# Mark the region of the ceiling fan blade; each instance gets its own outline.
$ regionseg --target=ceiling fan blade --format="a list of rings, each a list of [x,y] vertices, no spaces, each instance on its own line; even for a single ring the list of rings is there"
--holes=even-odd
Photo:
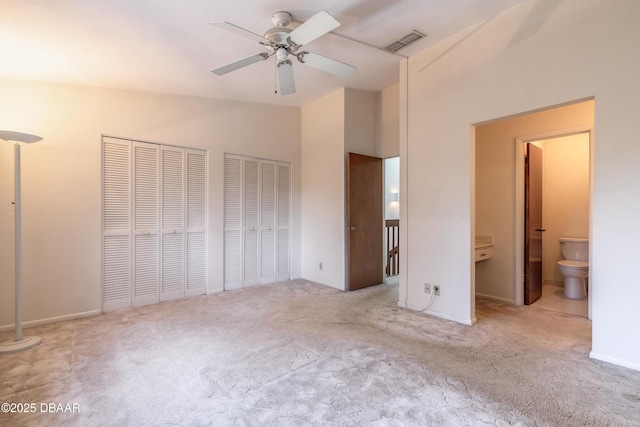
[[[285,95],[291,94],[295,93],[295,85],[292,65],[290,61],[286,60],[288,61],[283,61],[277,64],[277,72],[279,84],[280,94],[284,96]]]
[[[269,40],[257,34],[245,29],[228,22],[224,21],[219,21],[215,22],[212,22],[211,25],[221,28],[258,42],[262,44],[269,45]]]
[[[299,57],[299,60],[304,63],[318,69],[340,77],[344,79],[351,79],[357,70],[357,68],[351,65],[314,53],[302,52]]]
[[[325,11],[320,11],[291,32],[289,36],[292,41],[297,45],[304,45],[340,26],[340,23],[328,13]]]
[[[215,74],[222,75],[228,73],[260,61],[267,59],[270,56],[266,53],[258,53],[233,62],[217,68],[211,71]]]

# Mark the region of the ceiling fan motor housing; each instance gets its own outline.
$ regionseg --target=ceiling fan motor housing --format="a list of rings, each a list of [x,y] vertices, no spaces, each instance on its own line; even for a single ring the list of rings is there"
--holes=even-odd
[[[292,21],[292,16],[289,12],[283,11],[278,11],[280,12],[275,12],[272,16],[272,21],[275,27],[287,27]]]
[[[265,32],[264,37],[270,41],[272,47],[279,46],[286,46],[290,43],[287,40],[289,34],[292,30],[290,28],[280,27],[273,27]]]
[[[277,51],[277,47],[289,47],[291,41],[287,40],[292,30],[288,26],[292,21],[292,16],[289,12],[283,11],[273,13],[272,17],[272,21],[275,26],[271,28],[264,33],[264,37],[270,41],[272,47]]]

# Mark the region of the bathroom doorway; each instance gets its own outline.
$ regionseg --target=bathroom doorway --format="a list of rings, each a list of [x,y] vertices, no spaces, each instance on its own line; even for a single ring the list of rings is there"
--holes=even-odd
[[[491,258],[475,264],[474,275],[472,279],[476,297],[482,297],[518,305],[524,304],[523,286],[524,258],[524,143],[538,141],[550,141],[554,138],[580,134],[589,134],[589,156],[587,160],[589,171],[593,162],[593,133],[595,103],[592,98],[528,113],[521,114],[474,125],[475,170],[473,175],[475,189],[472,201],[474,209],[474,220],[471,247],[479,237],[488,237],[493,242]],[[554,240],[555,246],[542,248],[547,252],[559,256],[561,249],[557,239],[550,237],[550,226],[545,223],[541,228],[546,228],[544,244],[549,245]],[[589,174],[589,200],[592,193],[591,178]],[[544,278],[555,280],[548,272],[544,272]],[[593,283],[589,283],[589,288],[598,287]],[[591,206],[589,201],[586,211],[590,212]],[[561,206],[554,201],[551,205]],[[554,142],[547,142],[550,148]],[[544,179],[548,181],[551,175]]]
[[[581,132],[575,129],[567,134],[561,133],[534,140],[518,142],[522,145],[522,151],[526,153],[532,149],[539,157],[538,173],[539,187],[537,197],[527,197],[527,183],[535,179],[527,175],[531,172],[534,156],[525,154],[524,171],[524,213],[525,217],[523,266],[525,274],[522,286],[524,304],[530,304],[537,307],[588,317],[588,298],[576,299],[569,298],[564,295],[563,283],[564,277],[560,274],[557,263],[563,259],[561,251],[560,238],[565,237],[589,238],[590,176],[590,147],[591,133],[588,128]],[[530,202],[540,201],[540,222],[528,226],[526,219]],[[527,264],[533,264],[540,275],[527,275]],[[529,291],[534,288],[538,293],[533,297]],[[540,282],[536,285],[532,282],[536,279]],[[527,248],[531,248],[533,252],[527,253]]]

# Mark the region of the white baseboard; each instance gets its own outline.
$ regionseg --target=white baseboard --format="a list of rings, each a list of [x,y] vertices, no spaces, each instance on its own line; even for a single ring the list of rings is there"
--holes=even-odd
[[[440,312],[427,310],[419,311],[421,307],[415,306],[411,304],[407,303],[404,307],[406,308],[436,317],[447,320],[449,320],[469,326],[473,325],[477,322],[477,318],[475,317],[469,319],[453,316],[446,314]],[[401,303],[399,301],[398,305],[402,307]]]
[[[506,298],[498,297],[492,295],[477,293],[476,292],[475,296],[502,302],[510,304],[514,304],[514,301]]]
[[[344,285],[339,285],[334,283],[322,281],[315,278],[305,277],[300,277],[303,279],[316,283],[336,289],[343,291],[345,291],[345,289]]]
[[[591,351],[589,355],[590,358],[602,361],[634,370],[640,371],[640,363],[631,362],[624,360],[612,357]]]
[[[77,319],[94,316],[101,314],[101,310],[92,310],[89,311],[60,316],[23,322],[22,326],[24,329],[33,327],[65,321]],[[0,326],[0,332],[10,331],[15,330],[15,324],[11,324]]]

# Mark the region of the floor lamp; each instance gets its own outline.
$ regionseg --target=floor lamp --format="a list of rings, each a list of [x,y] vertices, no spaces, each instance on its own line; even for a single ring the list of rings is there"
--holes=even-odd
[[[5,353],[10,353],[22,351],[38,345],[41,341],[41,337],[24,337],[22,334],[22,314],[21,299],[22,265],[21,218],[21,198],[20,143],[34,143],[42,140],[42,137],[24,133],[0,130],[0,139],[10,142],[14,144],[14,194],[15,200],[14,204],[15,208],[15,339],[13,340],[0,343],[0,354]]]

